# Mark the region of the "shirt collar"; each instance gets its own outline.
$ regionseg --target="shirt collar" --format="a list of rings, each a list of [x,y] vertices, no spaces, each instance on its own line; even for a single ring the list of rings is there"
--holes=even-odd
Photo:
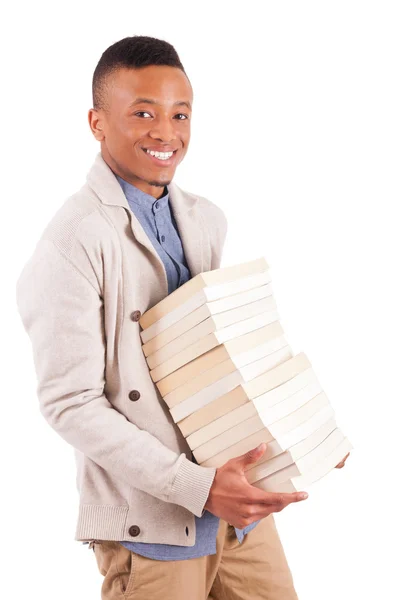
[[[119,175],[115,174],[116,178],[120,184],[129,204],[132,202],[139,205],[143,208],[152,212],[158,212],[167,206],[169,198],[168,188],[165,185],[164,194],[161,198],[157,199],[141,190],[132,184],[123,179]]]

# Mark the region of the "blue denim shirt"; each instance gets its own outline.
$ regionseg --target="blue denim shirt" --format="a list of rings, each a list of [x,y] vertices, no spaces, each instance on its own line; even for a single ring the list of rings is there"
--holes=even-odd
[[[164,264],[166,270],[168,282],[168,294],[192,278],[185,258],[183,248],[169,200],[167,187],[164,188],[164,195],[157,200],[116,175],[131,209],[141,224]],[[208,511],[205,511],[202,517],[195,516],[196,538],[194,546],[187,547],[175,545],[121,541],[120,543],[135,553],[157,560],[181,560],[199,557],[216,553],[216,538],[220,519]],[[245,534],[255,527],[259,520],[241,530],[234,528],[240,544]],[[192,454],[192,462],[197,462]]]

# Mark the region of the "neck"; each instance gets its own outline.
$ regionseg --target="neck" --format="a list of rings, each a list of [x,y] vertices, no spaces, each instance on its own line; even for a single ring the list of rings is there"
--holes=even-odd
[[[129,183],[142,191],[147,194],[157,199],[161,198],[166,192],[166,184],[156,185],[151,183],[127,173],[125,173],[111,157],[108,153],[102,151],[102,156],[104,160],[108,165],[113,172]]]

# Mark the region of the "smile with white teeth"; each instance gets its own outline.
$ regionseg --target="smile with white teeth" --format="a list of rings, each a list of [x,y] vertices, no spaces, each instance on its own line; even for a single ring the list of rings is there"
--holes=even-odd
[[[170,158],[173,154],[173,152],[158,152],[150,150],[146,150],[146,152],[155,157],[161,160],[166,160]]]

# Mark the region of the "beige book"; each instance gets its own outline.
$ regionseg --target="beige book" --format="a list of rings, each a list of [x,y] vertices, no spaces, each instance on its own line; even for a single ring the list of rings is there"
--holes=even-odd
[[[242,383],[239,382],[236,374],[232,374],[229,380],[223,379],[214,387],[209,386],[171,408],[171,416],[176,423],[225,393],[240,383],[242,387],[243,393],[248,400],[252,400],[265,393],[271,391],[271,386],[277,386],[282,382],[295,377],[308,369],[312,371],[311,364],[305,354],[301,353],[293,357],[291,348],[288,345],[283,348],[273,353],[266,359],[270,363],[262,371],[261,375],[249,378],[252,380]],[[259,410],[271,404],[264,400],[265,394],[260,404]],[[285,370],[281,369],[286,366]]]
[[[172,327],[192,313],[200,310],[206,303],[209,314],[215,314],[247,304],[263,297],[273,295],[270,272],[266,271],[234,282],[235,288],[239,285],[245,289],[236,293],[236,289],[232,289],[232,294],[216,300],[209,299],[207,296],[214,296],[213,288],[206,288],[197,293],[187,301],[168,313],[149,327],[141,331],[140,335],[143,343],[147,343],[149,341]]]
[[[310,452],[325,440],[337,427],[335,418],[331,418],[325,423],[310,435],[285,451],[272,458],[268,459],[261,463],[251,467],[245,471],[245,476],[249,483],[253,483],[282,469],[289,466]]]
[[[311,383],[318,383],[318,380],[312,367],[306,368],[284,383],[255,397],[253,400],[256,406],[262,408],[275,406],[288,398],[299,392]]]
[[[255,260],[232,266],[216,269],[206,272],[200,273],[190,279],[143,314],[139,321],[142,329],[146,329],[165,315],[182,304],[195,294],[205,288],[212,286],[221,286],[220,292],[216,291],[213,297],[209,299],[215,300],[233,294],[232,289],[228,286],[224,285],[265,271],[269,269],[269,265],[263,257]]]
[[[212,439],[211,441],[192,450],[197,462],[202,465],[205,461],[213,456],[245,438],[261,430],[265,430],[265,437],[264,441],[269,442],[274,439],[272,435],[268,429],[266,429],[258,414],[233,427],[229,430]]]
[[[220,332],[214,332],[192,344],[171,358],[151,370],[150,374],[154,382],[158,381],[171,373],[181,367],[227,340],[221,340]],[[279,316],[276,310],[260,314],[235,324],[228,328],[231,341],[235,338],[256,330],[269,324],[279,320]]]
[[[196,432],[187,437],[187,442],[192,450],[216,437],[233,426],[254,415],[259,414],[262,419],[265,427],[285,417],[292,413],[322,392],[322,388],[318,382],[312,381],[301,390],[275,405],[270,407],[265,407],[261,412],[253,402],[249,402],[235,410],[215,420]]]
[[[263,481],[262,486],[263,490],[267,484],[269,486],[281,483],[295,476],[302,475],[311,470],[319,463],[323,461],[344,439],[345,437],[339,428],[335,428],[318,446],[301,458],[297,460],[290,465],[264,478],[254,481],[253,484],[258,488],[257,481]]]
[[[202,389],[193,395],[174,406],[170,408],[170,413],[174,421],[177,422],[234,388],[242,381],[248,381],[260,374],[273,368],[291,358],[293,354],[290,346],[286,345],[254,363],[245,366],[239,369],[208,386]]]
[[[267,286],[263,286],[246,293],[248,302],[238,302],[236,307],[229,307],[228,302],[225,310],[217,312],[214,306],[214,302],[206,303],[148,341],[142,347],[145,356],[149,356],[170,342],[184,334],[209,317],[213,317],[217,328],[225,327],[244,318],[247,318],[265,310],[271,310],[276,308],[276,303]],[[269,302],[261,302],[265,298],[269,298]],[[258,304],[262,309],[257,310]],[[242,294],[238,294],[235,296],[242,296]]]
[[[294,413],[294,412],[323,391],[320,384],[317,380],[310,383],[300,390],[277,403],[271,406],[263,406],[261,402],[259,402],[259,398],[256,398],[253,402],[265,425],[268,426],[283,418],[284,418]]]
[[[164,399],[170,408],[227,376],[232,373],[236,372],[236,378],[237,382],[234,387],[243,381],[247,381],[263,373],[269,368],[270,362],[266,357],[288,345],[284,336],[280,336],[279,338],[275,338],[267,344],[263,345],[261,355],[255,360],[249,364],[238,366],[232,358],[228,359],[187,382],[181,386],[164,395]],[[293,356],[292,351],[290,356]]]
[[[194,432],[199,430],[228,413],[245,404],[252,405],[252,403],[243,397],[240,386],[234,389],[213,401],[209,404],[191,414],[178,422],[178,425],[184,437],[187,437]]]
[[[221,343],[237,336],[236,331],[242,332],[237,329],[241,322],[265,312],[276,312],[276,300],[272,297],[267,297],[247,305],[226,312],[211,316],[173,340],[169,342],[151,354],[147,355],[147,361],[150,368],[154,368],[171,357],[210,333],[215,332],[219,337]]]
[[[254,483],[254,486],[269,492],[285,493],[289,493],[297,491],[302,491],[325,476],[336,467],[339,463],[353,447],[347,437],[343,437],[333,450],[323,459],[319,461],[310,469],[299,475],[299,470],[296,465],[292,465]]]
[[[266,354],[265,350],[274,338],[279,338],[285,334],[279,320],[266,326],[223,343],[181,367],[166,377],[157,382],[157,386],[160,392],[163,397],[167,394],[212,368],[222,363],[227,360],[231,360],[236,366],[242,366],[250,363],[260,358]]]
[[[278,426],[282,425],[287,432],[283,437],[276,429],[274,434],[279,437],[281,443],[284,448],[288,449],[301,442],[311,435],[331,419],[335,419],[335,413],[325,394],[321,393],[316,396],[305,405],[290,415],[282,419],[278,422]],[[245,471],[266,462],[269,458],[267,451],[253,464],[245,467]],[[275,424],[269,427],[273,429]]]
[[[281,385],[306,369],[311,367],[311,363],[303,351],[291,359],[271,370],[256,378],[250,382],[244,385],[244,389],[250,399],[252,399],[266,393]]]
[[[271,442],[271,437],[268,431],[264,427],[255,433],[243,439],[214,456],[202,462],[201,466],[219,467],[225,464],[228,460],[239,456],[258,446],[262,442],[268,443]]]
[[[306,409],[303,407],[298,411],[305,411],[307,415],[304,421],[300,423],[297,427],[293,427],[291,420],[285,417],[276,429],[276,434],[279,438],[280,448],[280,453],[304,439],[324,423],[334,416],[334,412],[326,397],[322,394],[311,400]],[[202,462],[202,466],[213,467],[220,467],[232,458],[239,456],[252,449],[262,442],[270,442],[272,426],[268,429],[264,427],[263,428],[230,446],[206,460]],[[266,460],[278,454],[276,443],[272,448],[269,446],[261,459]],[[308,413],[312,407],[316,412],[310,416]],[[312,402],[313,407],[310,406]]]
[[[266,429],[266,435],[270,441],[274,439],[280,443],[280,452],[285,450],[305,437],[298,438],[293,439],[292,430],[296,430],[314,414],[316,410],[324,408],[329,402],[327,396],[322,392],[298,409],[293,413],[266,426],[261,415],[257,411],[257,414],[234,426],[196,448],[191,448],[198,463],[202,463],[245,438],[262,429]]]

